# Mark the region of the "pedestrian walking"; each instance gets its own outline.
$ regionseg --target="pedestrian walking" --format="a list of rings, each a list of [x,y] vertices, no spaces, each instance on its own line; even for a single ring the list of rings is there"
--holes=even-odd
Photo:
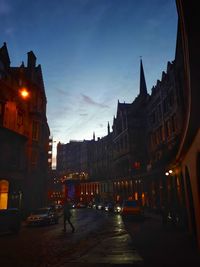
[[[72,233],[76,232],[75,231],[75,229],[70,219],[71,219],[72,214],[71,211],[72,207],[70,202],[69,199],[66,199],[64,202],[63,211],[64,227],[63,231],[66,232],[66,221],[68,222],[72,229]]]

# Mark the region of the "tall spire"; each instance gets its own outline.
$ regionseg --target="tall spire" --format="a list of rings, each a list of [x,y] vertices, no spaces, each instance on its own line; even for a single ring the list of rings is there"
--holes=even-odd
[[[145,95],[147,94],[147,90],[145,78],[144,73],[142,61],[142,59],[140,59],[140,95]]]
[[[108,127],[107,125],[108,132],[108,136],[110,133],[110,125],[108,121]]]
[[[93,132],[93,139],[95,142],[95,132]]]

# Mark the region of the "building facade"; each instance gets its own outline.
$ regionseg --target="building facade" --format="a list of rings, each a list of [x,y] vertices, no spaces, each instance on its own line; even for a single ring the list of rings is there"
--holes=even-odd
[[[45,203],[47,199],[47,191],[46,187],[49,173],[49,167],[48,163],[49,137],[50,133],[46,116],[46,105],[47,103],[44,86],[41,67],[40,65],[36,66],[36,58],[32,50],[28,54],[27,67],[22,63],[20,67],[11,67],[6,42],[0,49],[0,141],[1,145],[0,164],[0,204],[1,208],[16,207],[26,212]]]

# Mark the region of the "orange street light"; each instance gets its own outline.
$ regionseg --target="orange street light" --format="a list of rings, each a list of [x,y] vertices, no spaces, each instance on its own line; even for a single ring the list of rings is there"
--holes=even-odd
[[[26,88],[22,88],[20,91],[20,94],[23,99],[27,99],[29,96],[29,92]]]

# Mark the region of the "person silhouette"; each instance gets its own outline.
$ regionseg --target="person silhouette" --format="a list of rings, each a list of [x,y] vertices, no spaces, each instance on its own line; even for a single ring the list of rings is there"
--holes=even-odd
[[[68,222],[72,229],[72,233],[76,232],[75,231],[75,229],[70,219],[71,219],[72,214],[71,211],[72,207],[70,202],[69,199],[65,199],[63,207],[63,218],[64,222],[63,220],[64,225],[62,226],[64,226],[63,231],[66,232],[66,221]]]

